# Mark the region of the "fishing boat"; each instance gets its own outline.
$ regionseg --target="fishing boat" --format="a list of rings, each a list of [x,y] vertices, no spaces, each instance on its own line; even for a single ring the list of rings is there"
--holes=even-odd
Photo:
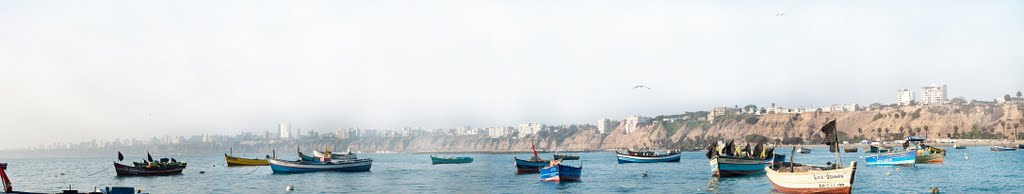
[[[660,151],[652,149],[638,149],[636,150],[628,150],[624,153],[620,152],[616,152],[617,159],[619,164],[628,163],[645,163],[668,162],[679,162],[681,153],[677,150]]]
[[[966,149],[966,146],[955,144],[953,146],[954,149]]]
[[[544,160],[539,157],[535,148],[535,145],[531,145],[531,149],[534,155],[528,160],[520,159],[514,156],[514,166],[516,169],[515,174],[524,174],[539,173],[541,168],[549,166],[550,161]]]
[[[866,157],[865,160],[867,165],[894,165],[913,166],[915,163],[917,154],[913,151],[902,151],[904,152],[892,153],[885,153]]]
[[[853,147],[849,148],[844,148],[844,152],[847,153],[856,153],[860,150],[857,149],[859,148]]]
[[[1020,149],[1024,149],[1024,144],[1017,144],[1017,148]]]
[[[712,175],[718,177],[732,177],[741,176],[764,172],[765,166],[773,160],[774,156],[773,152],[774,148],[764,148],[762,144],[755,145],[753,149],[748,148],[739,150],[741,152],[733,152],[733,141],[731,141],[723,146],[718,146],[717,142],[710,145],[706,148],[706,156],[708,157]]]
[[[553,160],[550,165],[541,169],[540,176],[541,180],[547,182],[572,182],[581,180],[582,170],[582,165],[577,167],[562,164],[560,160]]]
[[[580,156],[579,155],[575,155],[563,154],[553,153],[553,160],[579,160],[580,158]]]
[[[809,148],[805,148],[801,147],[801,149],[800,147],[798,153],[803,154],[807,154],[811,153],[811,149]]]
[[[339,153],[327,151],[325,148],[325,152],[321,152],[317,150],[313,150],[312,154],[313,154],[314,157],[322,157],[326,154],[331,156],[331,159],[336,160],[357,159],[356,154],[351,152],[352,151],[348,150],[344,153]]]
[[[991,149],[991,151],[1001,152],[1006,151],[1015,151],[1018,149],[1013,147],[999,146],[993,146],[989,149]]]
[[[825,166],[815,166],[800,164],[793,162],[780,162],[775,165],[765,167],[766,174],[773,188],[778,191],[784,193],[851,193],[854,181],[854,177],[856,170],[857,161],[851,161],[849,166],[843,167],[841,164],[841,154],[838,145],[838,136],[834,119],[824,125],[821,130],[826,136],[826,145],[830,146],[829,152],[836,152],[836,163]]]
[[[438,157],[431,155],[430,158],[431,158],[432,164],[457,164],[472,163],[474,159],[470,157]]]
[[[121,164],[117,162],[113,162],[117,176],[155,176],[176,175],[181,174],[188,164],[184,162],[179,162],[173,159],[161,158],[160,160],[154,161],[149,153],[147,153],[148,161],[138,162],[134,162],[130,165]],[[119,161],[123,161],[123,156],[119,151],[118,156]]]
[[[232,156],[225,154],[224,156],[228,167],[247,166],[264,166],[269,165],[269,164],[268,160],[264,159],[256,159],[244,158]]]
[[[866,153],[883,153],[892,151],[892,147],[885,146],[880,143],[876,142],[874,142],[870,144],[868,148],[865,149]]]
[[[347,172],[362,172],[369,171],[372,165],[373,159],[363,159],[347,160],[333,161],[329,160],[323,161],[288,161],[270,157],[269,162],[273,173],[292,173],[315,172],[324,171]]]
[[[909,150],[916,150],[916,163],[942,163],[946,152],[940,148],[930,146],[923,143],[926,138],[911,136],[905,141],[904,146]]]

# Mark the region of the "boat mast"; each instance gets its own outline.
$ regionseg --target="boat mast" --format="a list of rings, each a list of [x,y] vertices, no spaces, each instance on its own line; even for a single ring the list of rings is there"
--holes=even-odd
[[[842,167],[841,152],[838,140],[838,126],[837,128],[835,123],[834,125],[835,119],[833,122],[833,129],[834,137],[834,142],[836,149],[837,169]]]

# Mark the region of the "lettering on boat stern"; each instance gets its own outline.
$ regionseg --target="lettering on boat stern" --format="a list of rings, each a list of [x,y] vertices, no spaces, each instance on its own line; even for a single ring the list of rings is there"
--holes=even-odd
[[[818,186],[820,188],[828,188],[839,187],[843,187],[847,186],[846,183],[819,183]]]
[[[844,178],[844,175],[842,174],[825,174],[823,175],[814,175],[814,180],[821,180],[826,179],[824,180],[831,179],[835,179]]]

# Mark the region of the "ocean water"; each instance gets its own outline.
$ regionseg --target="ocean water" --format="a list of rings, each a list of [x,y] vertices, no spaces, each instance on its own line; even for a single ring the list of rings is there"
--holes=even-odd
[[[342,193],[346,192],[425,193],[449,192],[460,193],[597,193],[624,192],[657,193],[768,193],[774,191],[764,174],[745,177],[715,179],[711,177],[708,162],[702,152],[684,152],[679,163],[617,164],[614,153],[608,152],[582,153],[581,161],[567,161],[568,165],[583,165],[583,182],[555,183],[539,182],[539,174],[514,175],[513,156],[527,158],[530,154],[456,154],[474,157],[475,162],[467,164],[430,165],[429,154],[360,154],[361,158],[374,158],[372,171],[355,173],[323,172],[296,174],[273,174],[269,167],[225,167],[223,155],[173,156],[180,161],[187,161],[190,165],[181,175],[154,177],[116,177],[111,165],[117,154],[105,157],[71,158],[0,158],[0,162],[9,163],[8,173],[15,189],[20,191],[57,192],[71,185],[75,189],[89,191],[95,187],[114,186],[134,186],[151,193]],[[865,153],[844,153],[843,164],[859,161],[854,186],[854,193],[927,193],[933,186],[945,193],[1024,193],[1024,152],[990,152],[987,147],[970,147],[964,151],[946,148],[948,153],[943,164],[919,164],[914,167],[872,167],[863,165]],[[796,162],[821,165],[835,157],[824,148],[815,148],[811,154],[797,154]],[[789,148],[780,148],[777,152],[789,155]],[[289,192],[284,190],[287,185],[293,185],[296,190]],[[127,159],[145,157],[136,155],[126,155]],[[551,155],[542,152],[541,157],[550,159]],[[294,158],[297,156],[279,155],[279,158]],[[247,154],[252,158],[265,154]],[[643,171],[648,171],[649,177],[642,177]]]

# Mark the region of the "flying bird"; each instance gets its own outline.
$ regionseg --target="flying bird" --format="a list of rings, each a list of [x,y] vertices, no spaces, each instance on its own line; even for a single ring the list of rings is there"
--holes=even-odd
[[[777,12],[776,16],[783,16],[785,15],[784,10],[785,9],[780,9],[778,10],[777,11]]]
[[[637,85],[632,88],[634,89],[638,89],[645,88],[649,90],[651,89],[651,88],[644,85]]]

